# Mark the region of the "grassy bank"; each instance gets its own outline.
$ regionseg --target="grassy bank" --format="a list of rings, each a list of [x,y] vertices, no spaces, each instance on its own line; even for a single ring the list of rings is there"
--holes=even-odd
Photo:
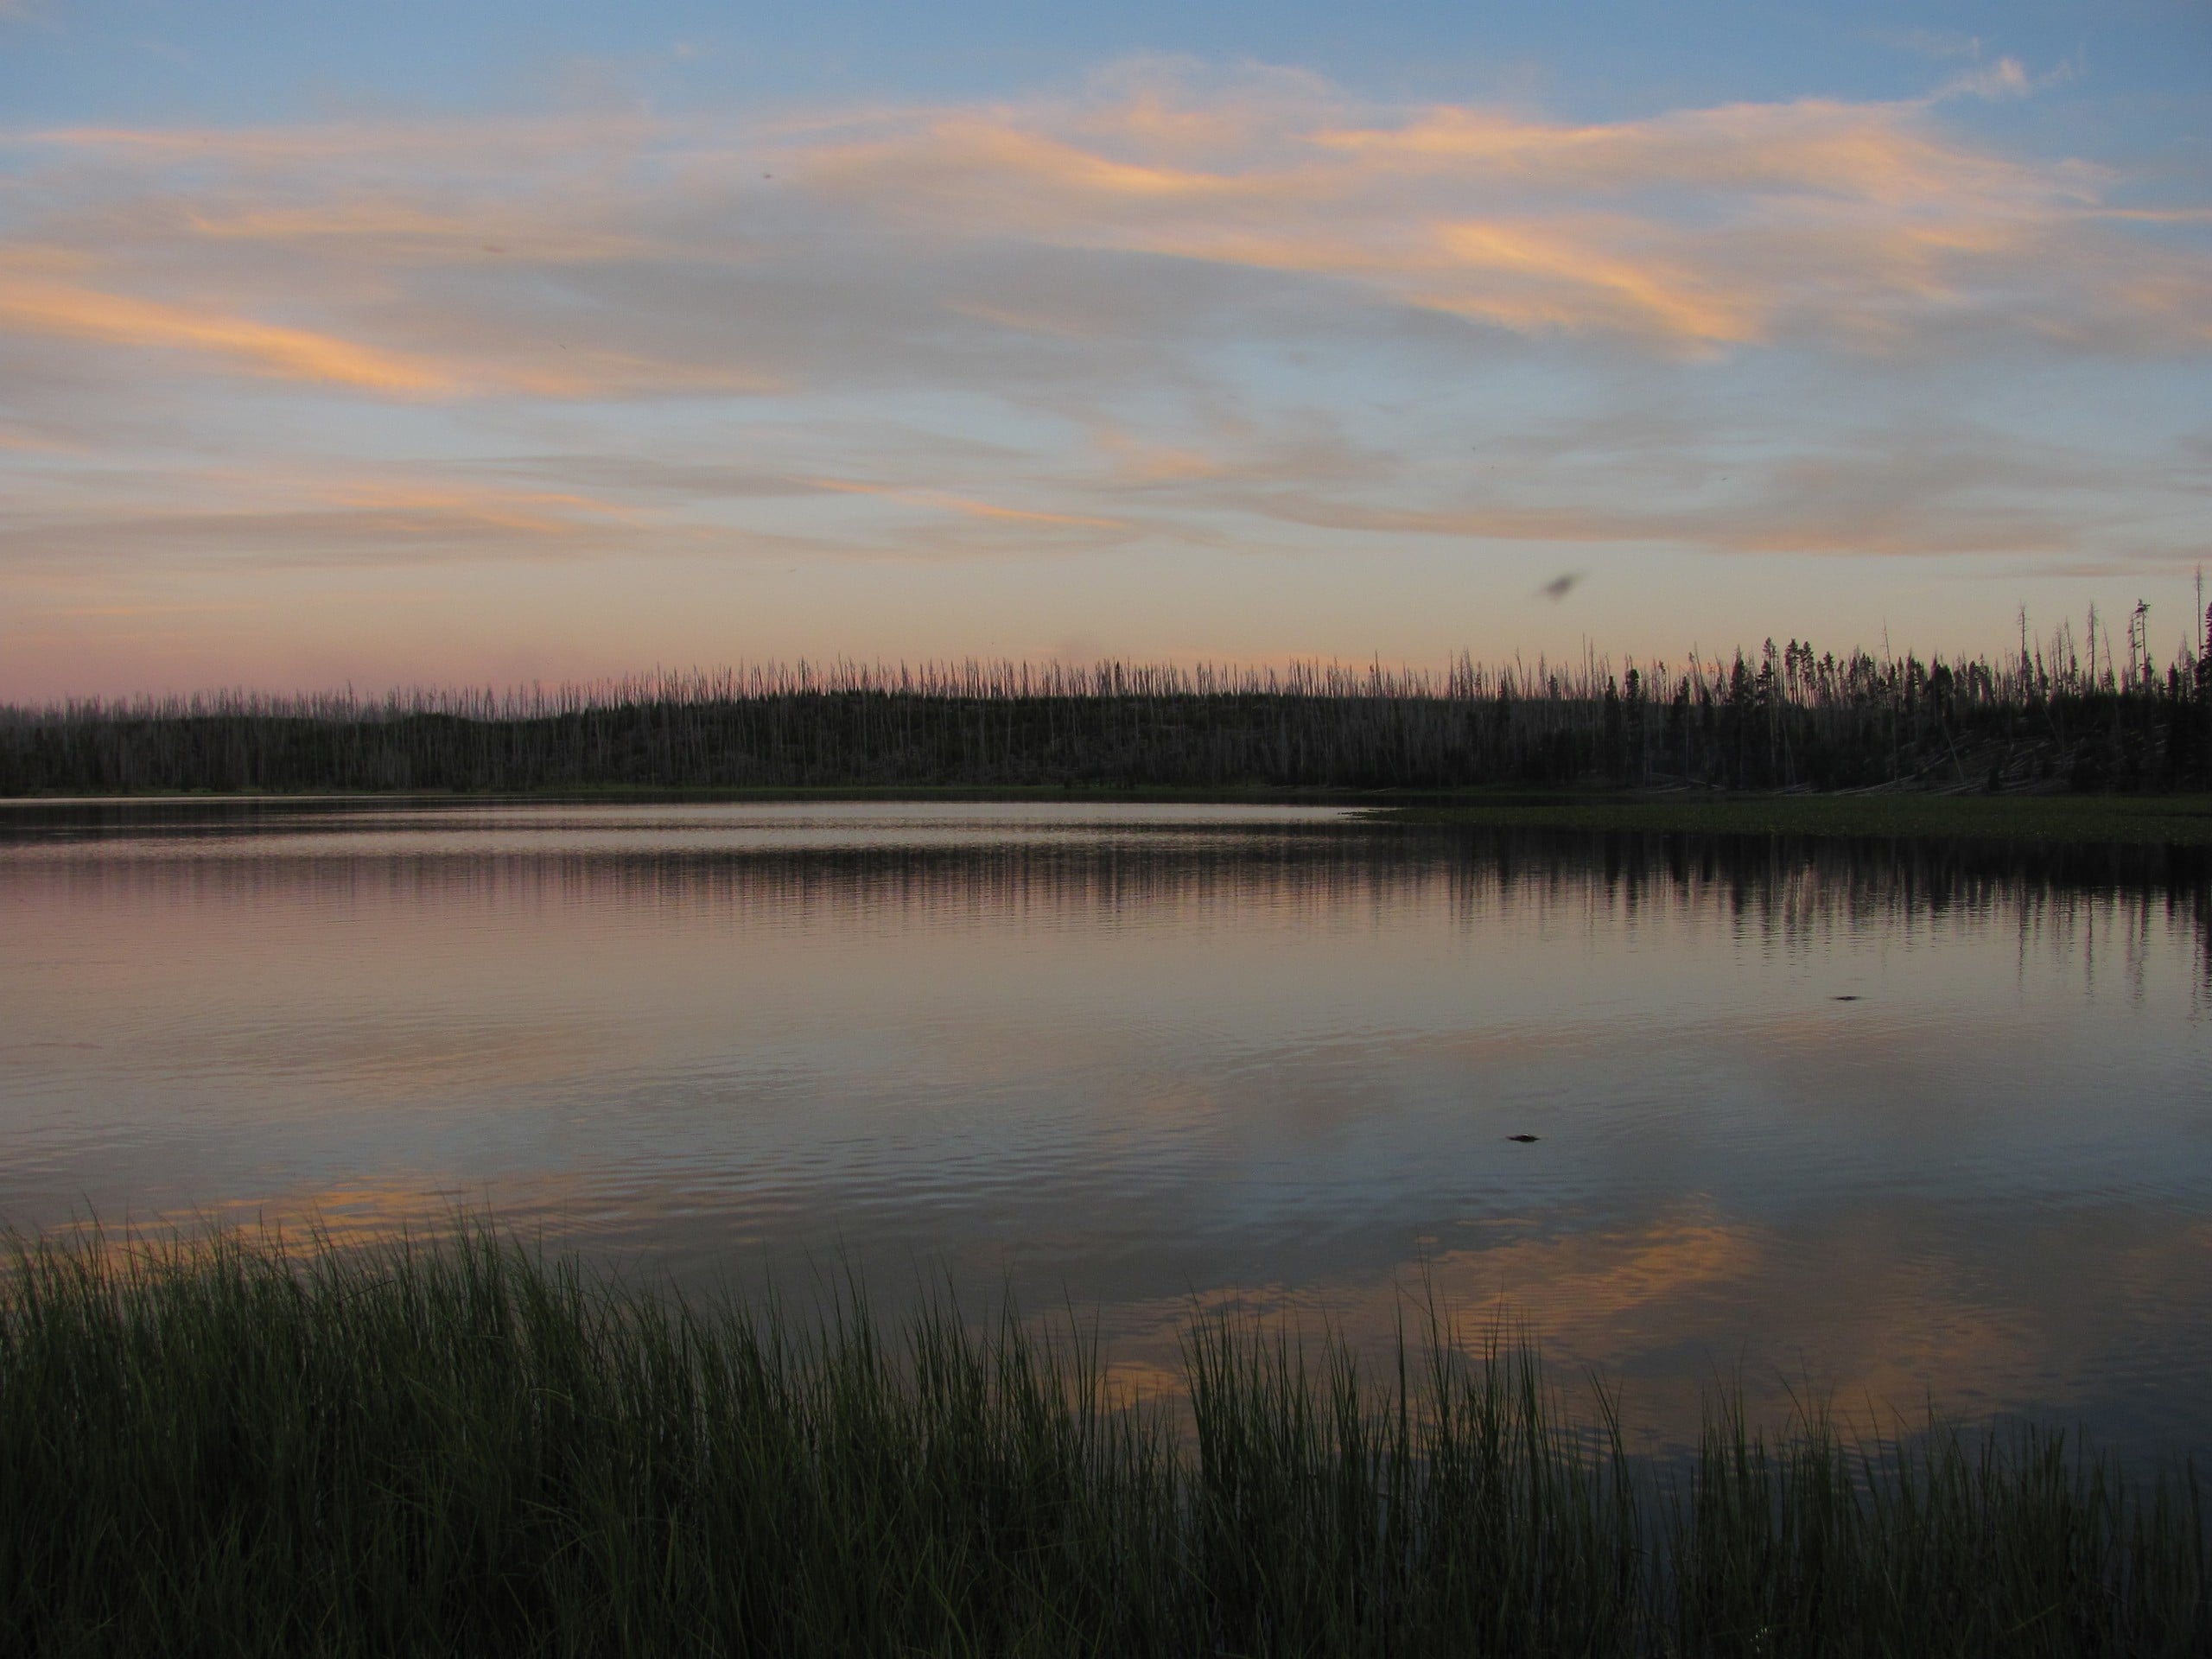
[[[11,1653],[1509,1654],[2193,1653],[2212,1642],[2211,1565],[2193,1475],[2137,1488],[2054,1435],[1973,1446],[1938,1432],[1902,1446],[1853,1442],[1817,1417],[1771,1440],[1718,1409],[1694,1465],[1666,1479],[1637,1471],[1593,1414],[1578,1421],[1523,1361],[1404,1363],[1364,1376],[1341,1351],[1305,1355],[1255,1332],[1195,1321],[1185,1340],[1187,1398],[1131,1408],[1110,1396],[1094,1351],[1010,1324],[974,1331],[942,1312],[889,1329],[849,1302],[818,1323],[747,1308],[702,1311],[477,1236],[440,1247],[283,1255],[265,1239],[232,1236],[189,1251],[18,1242],[0,1311],[0,1649]]]
[[[2064,844],[2212,846],[2212,796],[2193,794],[2148,796],[1883,793],[1866,794],[1726,794],[1687,791],[1637,795],[1580,794],[1467,796],[1391,805],[1380,814],[1390,821],[1490,828],[1839,837],[1959,839]]]

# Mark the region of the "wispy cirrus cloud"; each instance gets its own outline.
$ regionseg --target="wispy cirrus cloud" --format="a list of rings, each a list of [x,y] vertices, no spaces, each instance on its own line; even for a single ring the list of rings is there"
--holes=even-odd
[[[1274,556],[1371,563],[1389,550],[1512,559],[1570,542],[1608,556],[1770,555],[2171,563],[2212,536],[2196,473],[2063,404],[2086,389],[2133,388],[2120,420],[2171,444],[2174,371],[2212,350],[2212,200],[2108,160],[2029,153],[1982,136],[1988,99],[2045,96],[2051,78],[1999,59],[1904,99],[1738,102],[1611,121],[1567,121],[1506,103],[1378,105],[1306,73],[1126,66],[1077,90],[1022,99],[708,116],[616,112],[334,120],[238,130],[65,127],[0,134],[0,583],[19,572],[395,567],[541,559],[607,603],[576,572],[625,556],[995,565],[1025,557],[1141,562]],[[1088,617],[1022,624],[1054,638]]]
[[[2197,319],[2175,300],[2207,294],[2202,255],[2142,244],[2100,215],[2114,176],[2079,161],[2031,162],[1988,152],[1944,128],[1929,100],[1873,105],[1822,100],[1726,106],[1620,124],[1571,125],[1478,106],[1376,113],[1338,106],[1308,87],[1300,98],[1253,96],[1239,113],[1186,127],[1162,117],[1157,94],[1090,108],[972,110],[914,118],[876,136],[817,146],[797,158],[802,176],[825,192],[933,238],[984,235],[1324,276],[1381,300],[1535,333],[1609,334],[1665,351],[1804,341],[1866,349],[1972,317],[2055,339],[2137,329],[2143,349],[2202,341]],[[1999,65],[1990,86],[2012,84],[2013,69]]]
[[[1301,76],[1207,89],[1125,78],[1090,96],[1000,106],[862,111],[843,118],[754,125],[632,117],[371,123],[238,132],[67,130],[16,135],[25,168],[10,217],[96,272],[111,306],[170,307],[180,339],[208,289],[287,291],[329,315],[298,327],[416,369],[354,384],[408,390],[425,377],[483,392],[580,397],[761,389],[806,379],[808,340],[764,341],[714,305],[778,307],[827,259],[896,258],[904,270],[855,283],[852,327],[899,328],[892,274],[914,306],[1020,332],[1081,333],[1065,306],[1027,314],[963,280],[963,260],[1011,247],[1162,259],[1332,283],[1335,303],[1413,308],[1524,334],[1606,336],[1657,353],[1707,353],[1763,343],[1889,350],[1926,333],[1973,327],[2113,349],[2201,349],[2212,296],[2203,251],[2146,235],[2106,168],[1997,154],[1944,125],[1935,99],[1865,105],[1826,99],[1731,105],[1611,124],[1560,124],[1491,106],[1366,109]],[[467,359],[464,328],[528,352],[582,351],[599,366],[491,372]],[[18,304],[3,321],[16,330],[86,327],[60,301]],[[238,360],[319,374],[319,354],[276,340]],[[2026,72],[2008,60],[1971,72],[1982,91],[2026,91]]]
[[[175,564],[192,569],[412,563],[449,559],[458,553],[474,559],[560,558],[605,553],[624,543],[665,535],[669,527],[630,505],[572,491],[506,487],[474,482],[448,483],[365,473],[315,480],[207,474],[178,474],[162,499],[116,503],[103,491],[98,505],[67,512],[20,511],[0,525],[0,555],[20,565],[99,571]]]
[[[48,280],[16,278],[0,272],[0,329],[136,347],[202,353],[257,373],[400,395],[450,390],[451,378],[435,365],[316,332]]]
[[[937,492],[841,479],[817,478],[803,480],[808,487],[834,493],[861,494],[885,497],[957,514],[1006,523],[1117,530],[1128,528],[1122,521],[1092,516],[1023,508]]]

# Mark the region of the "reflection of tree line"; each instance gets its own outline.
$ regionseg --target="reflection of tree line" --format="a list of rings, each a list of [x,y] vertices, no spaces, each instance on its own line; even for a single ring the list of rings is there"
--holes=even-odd
[[[2140,949],[2156,922],[2196,940],[2212,988],[2212,850],[2190,847],[1893,838],[1486,830],[1467,834],[1468,871],[1487,877],[1487,890],[1583,906],[1598,902],[1630,918],[1656,906],[1725,914],[1737,926],[1784,944],[1873,925],[2004,924],[2066,951],[2116,934],[2124,948]]]
[[[1194,832],[1151,829],[1140,836],[1033,843],[702,849],[387,852],[256,857],[250,838],[236,842],[237,855],[105,859],[94,846],[40,865],[41,879],[97,889],[240,899],[300,893],[319,903],[383,900],[498,905],[550,899],[613,907],[671,907],[693,914],[748,910],[931,916],[1247,906],[1316,908],[1424,897],[1453,873],[1447,844],[1378,833]]]
[[[1783,944],[1867,926],[2008,925],[2063,951],[2103,940],[2146,942],[2155,925],[2196,939],[2212,984],[2212,849],[2176,847],[1494,829],[1458,830],[1313,825],[1262,830],[1160,829],[990,844],[620,850],[502,850],[255,856],[251,836],[237,840],[238,856],[62,857],[43,866],[43,880],[107,893],[122,888],[224,901],[307,891],[319,902],[577,902],[714,912],[933,918],[1188,910],[1321,916],[1349,909],[1439,907],[1464,924],[1512,909],[1591,915],[1721,917],[1732,927]]]
[[[1440,676],[1306,664],[1280,671],[969,664],[912,670],[771,668],[510,692],[419,690],[387,698],[237,696],[0,709],[0,794],[128,790],[542,790],[614,785],[650,787],[1069,784],[1135,786],[1431,787],[1578,780],[1844,787],[1898,780],[1991,787],[2155,788],[2212,783],[2212,640],[2186,645],[2164,670],[2151,660],[2139,609],[2122,658],[2091,614],[2086,663],[2068,630],[1988,661],[1822,654],[1796,640],[1732,660],[1488,667],[1464,659]]]

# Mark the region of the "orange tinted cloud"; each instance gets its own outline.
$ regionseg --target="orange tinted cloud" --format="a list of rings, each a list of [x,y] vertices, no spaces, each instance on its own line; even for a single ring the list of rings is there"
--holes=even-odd
[[[834,197],[925,226],[932,236],[990,235],[1336,277],[1391,301],[1531,331],[1618,332],[1695,348],[1742,345],[1811,324],[1846,343],[1887,347],[1897,338],[1899,309],[1935,316],[1999,281],[2031,302],[2004,315],[2118,313],[2157,333],[2178,321],[2164,305],[2142,305],[2113,269],[2113,242],[2097,224],[2111,174],[2081,162],[2018,160],[1983,151],[1946,133],[1924,102],[1855,105],[1832,100],[1732,105],[1604,125],[1563,125],[1476,106],[1431,108],[1399,121],[1344,122],[1308,92],[1274,108],[1247,105],[1239,121],[1181,127],[1164,118],[1157,93],[1109,107],[1029,107],[923,117],[887,136],[813,145],[792,158],[800,175]],[[2130,259],[2168,285],[2202,277],[2204,261],[2139,245]]]
[[[435,359],[421,353],[391,351],[316,331],[264,322],[219,311],[153,301],[60,283],[0,277],[0,331],[200,353],[262,377],[342,386],[391,396],[507,393],[565,400],[644,392],[754,395],[785,390],[787,378],[735,365],[659,357],[591,344],[555,340],[494,353],[486,340],[474,352]]]
[[[211,353],[259,373],[278,378],[337,384],[389,393],[423,393],[448,391],[453,383],[444,372],[427,364],[323,334],[51,282],[0,278],[0,326],[17,332],[91,340],[111,344]]]
[[[333,307],[334,353],[238,320],[203,325],[163,315],[156,301],[74,329],[207,345],[261,366],[369,387],[412,377],[553,397],[785,391],[804,375],[667,346],[650,350],[571,328],[596,311],[556,306],[563,337],[528,342],[574,360],[434,368],[370,345],[351,291],[376,299],[376,327],[411,322],[410,340],[471,340],[483,319],[453,316],[454,299],[544,273],[620,263],[684,275],[694,306],[713,303],[712,272],[798,273],[822,232],[906,251],[918,273],[943,251],[1032,245],[1123,252],[1332,280],[1370,302],[1438,312],[1522,332],[1612,334],[1679,356],[1812,338],[1853,349],[1892,351],[1916,327],[1951,328],[1964,316],[2050,339],[2142,352],[2204,342],[2208,261],[2150,232],[2196,224],[2190,205],[2124,219],[2112,171],[2075,160],[2011,157],[1968,143],[1942,121],[1934,100],[1735,104],[1616,123],[1566,124],[1474,104],[1382,112],[1354,108],[1310,78],[1275,75],[1201,93],[1156,75],[1109,77],[1095,97],[958,108],[887,109],[757,127],[646,117],[359,122],[252,130],[54,130],[16,138],[33,154],[61,154],[143,192],[129,209],[92,222],[81,252],[107,269],[139,238],[154,282],[179,251],[140,222],[168,215],[192,251],[247,243],[267,264],[251,283],[313,263],[289,289]],[[1008,303],[959,286],[931,296],[938,309],[1048,337],[1090,337],[1078,308]],[[435,266],[466,271],[466,289],[408,295],[405,273]]]
[[[1317,148],[1359,156],[1372,168],[1414,174],[1479,163],[1484,178],[1546,188],[1629,191],[1653,187],[1874,202],[1893,207],[1917,203],[1958,208],[1976,203],[2032,205],[2060,199],[2088,202],[2104,174],[2076,162],[2035,163],[1993,156],[1940,135],[1920,105],[1805,100],[1678,111],[1630,123],[1568,126],[1474,108],[1433,108],[1399,125],[1330,128],[1311,136]]]
[[[1520,327],[1547,321],[1571,327],[1611,301],[1631,320],[1644,321],[1681,340],[1738,344],[1758,338],[1762,331],[1758,306],[1745,297],[1713,293],[1701,276],[1661,262],[1604,253],[1559,232],[1509,224],[1476,222],[1444,227],[1440,238],[1459,268],[1534,279],[1540,291],[1513,295],[1472,295],[1455,304],[1449,296],[1439,302],[1444,308],[1467,309]]]
[[[1550,120],[1501,104],[1363,105],[1313,77],[1262,72],[1204,86],[1151,67],[1114,73],[1083,92],[991,104],[804,111],[775,120],[639,114],[332,120],[270,129],[0,132],[8,172],[0,325],[16,410],[13,556],[24,569],[175,548],[180,560],[402,562],[671,549],[801,556],[892,558],[1124,548],[1358,557],[1389,547],[1440,567],[1446,540],[1509,561],[1548,541],[1665,550],[2177,557],[2203,542],[2193,474],[2122,436],[2026,442],[2041,410],[1951,397],[1948,365],[2010,376],[2026,347],[2078,382],[2143,372],[2212,346],[2212,275],[2195,187],[1993,143],[1935,99],[1740,103],[1606,123]],[[585,487],[663,514],[650,533],[582,505],[498,497],[336,502],[319,489],[364,430],[301,386],[436,409],[379,410],[377,442],[434,462],[426,478]],[[154,395],[181,369],[232,383],[192,391],[213,446],[263,421],[239,473],[299,471],[300,494],[206,487],[188,461],[134,454],[94,491],[67,468],[170,441],[181,426]],[[1328,615],[1243,614],[1192,632],[1192,650],[1248,652],[1251,629],[1335,649],[1343,596]],[[817,541],[822,493],[880,496],[912,510],[837,513],[839,535]],[[1007,637],[1059,638],[1067,618],[995,619]],[[1996,476],[1981,458],[2034,454],[2036,465]],[[50,434],[72,456],[22,463]],[[281,409],[255,403],[257,384],[285,385]],[[904,646],[902,613],[871,642]],[[1486,381],[1502,346],[1522,367]],[[1398,613],[1433,613],[1408,587]]]

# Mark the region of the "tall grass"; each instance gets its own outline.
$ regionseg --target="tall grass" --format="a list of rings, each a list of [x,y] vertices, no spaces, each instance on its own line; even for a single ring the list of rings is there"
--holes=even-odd
[[[251,694],[0,707],[0,794],[171,790],[436,790],[956,785],[1087,785],[1128,787],[1440,788],[1498,783],[1699,784],[1744,787],[2158,788],[2212,783],[2212,639],[2183,644],[2163,670],[2150,657],[2138,618],[2122,657],[2093,631],[2086,660],[2066,627],[2004,659],[1821,653],[1796,640],[1729,659],[1480,665],[1464,657],[1439,673],[1307,664],[1281,670],[1020,664],[785,665],[504,690],[413,689],[376,697]]]
[[[1402,1344],[1395,1368],[1368,1374],[1339,1346],[1303,1351],[1281,1334],[1196,1316],[1185,1336],[1184,1395],[1131,1403],[1115,1394],[1094,1345],[1007,1319],[971,1327],[943,1306],[889,1327],[850,1294],[815,1319],[770,1307],[696,1306],[465,1228],[447,1243],[347,1252],[232,1232],[185,1246],[16,1237],[0,1311],[0,1649],[10,1653],[1508,1654],[2198,1654],[2212,1641],[2203,1497],[2187,1467],[2141,1487],[2054,1433],[1974,1441],[1947,1433],[1858,1441],[1816,1412],[1771,1439],[1719,1402],[1694,1459],[1667,1474],[1625,1455],[1603,1404],[1578,1419],[1524,1356]]]

